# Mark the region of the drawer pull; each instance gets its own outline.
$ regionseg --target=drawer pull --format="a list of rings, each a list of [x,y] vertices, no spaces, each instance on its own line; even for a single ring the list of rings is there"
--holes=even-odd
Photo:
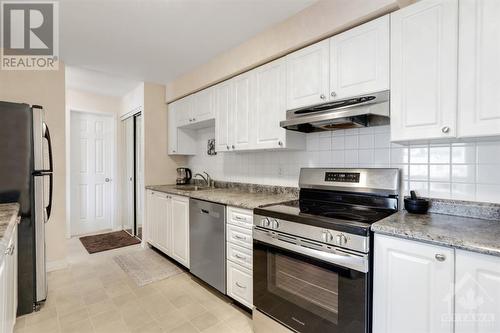
[[[246,222],[246,218],[244,218],[240,216],[235,216],[235,219],[239,221],[242,221]]]
[[[234,235],[233,238],[240,240],[246,240],[246,237],[242,237],[238,235]]]
[[[234,254],[234,255],[237,259],[244,260],[245,260],[246,262],[247,258],[238,254]]]
[[[238,288],[246,289],[247,287],[242,285],[238,282],[234,283],[236,284],[236,286],[240,287]]]
[[[436,254],[435,256],[436,260],[442,262],[446,260],[446,256],[443,254]]]

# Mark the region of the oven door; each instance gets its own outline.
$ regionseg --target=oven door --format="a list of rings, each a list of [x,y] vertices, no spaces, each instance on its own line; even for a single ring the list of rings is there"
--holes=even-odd
[[[295,331],[303,333],[310,332],[348,333],[369,332],[369,318],[370,290],[368,266],[361,271],[318,259],[309,247],[302,252],[299,248],[304,246],[288,243],[274,236],[272,242],[268,241],[270,235],[264,235],[265,231],[254,230],[253,262],[254,302],[256,308]],[[368,261],[368,256],[362,257]]]

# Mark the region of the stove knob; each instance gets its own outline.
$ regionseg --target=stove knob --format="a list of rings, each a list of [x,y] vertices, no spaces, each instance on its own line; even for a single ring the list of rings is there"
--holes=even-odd
[[[261,226],[267,228],[269,228],[271,225],[271,220],[270,222],[269,218],[265,217],[261,219]]]
[[[279,221],[276,219],[273,220],[273,224],[272,228],[275,229],[279,229],[280,225]]]
[[[336,236],[337,244],[340,245],[345,245],[347,242],[347,237],[343,234],[339,234]]]

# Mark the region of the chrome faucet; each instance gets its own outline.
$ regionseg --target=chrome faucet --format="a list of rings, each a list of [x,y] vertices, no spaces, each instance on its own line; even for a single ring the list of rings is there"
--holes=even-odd
[[[198,176],[202,178],[206,184],[207,187],[211,186],[210,185],[210,179],[209,175],[205,172],[204,173],[208,176],[206,177],[199,173],[196,173],[193,178],[196,178]]]

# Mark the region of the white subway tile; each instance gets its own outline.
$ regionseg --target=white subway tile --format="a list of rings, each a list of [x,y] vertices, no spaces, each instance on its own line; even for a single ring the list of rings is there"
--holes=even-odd
[[[327,137],[320,137],[319,140],[319,150],[322,151],[330,151],[332,147],[331,146],[331,137],[329,136]]]
[[[401,171],[401,176],[403,180],[408,180],[409,178],[409,165],[407,164],[394,164],[390,166],[394,168],[399,168]]]
[[[332,163],[335,164],[344,164],[344,153],[343,149],[342,151],[338,150],[340,151],[332,151]]]
[[[359,149],[372,149],[374,146],[374,136],[371,134],[367,134],[369,135],[360,135],[359,138]]]
[[[388,148],[385,148],[381,149],[375,149],[374,152],[374,163],[377,164],[386,164],[390,165],[391,161],[391,150]]]
[[[428,148],[423,146],[416,146],[414,147],[410,147],[410,157],[409,161],[411,164],[418,163],[428,163]]]
[[[385,125],[383,126],[378,126],[372,127],[374,131],[374,133],[390,133],[390,125]]]
[[[482,164],[478,164],[477,167],[477,183],[484,184],[495,184],[500,185],[500,165],[494,165],[488,164],[486,165]]]
[[[477,164],[500,164],[500,142],[481,142],[477,144]]]
[[[358,143],[359,137],[357,136],[345,136],[345,138],[344,145],[346,150],[349,149],[358,149]]]
[[[448,199],[451,197],[451,184],[449,183],[434,182],[430,182],[429,185],[429,197],[437,198]]]
[[[358,162],[358,151],[356,150],[346,150],[344,153],[344,162],[346,165],[349,164],[357,164]]]
[[[358,130],[360,135],[373,134],[374,132],[374,127],[362,127],[364,128],[359,128]]]
[[[355,128],[350,128],[352,129],[348,129],[344,130],[345,135],[358,135],[359,133],[359,129]]]
[[[452,183],[451,188],[451,197],[452,199],[461,200],[475,200],[475,193],[476,189],[474,184],[469,184],[465,183],[461,184],[457,183]]]
[[[420,165],[410,165],[409,174],[409,176],[410,180],[428,180],[428,166],[427,164],[424,164]]]
[[[391,148],[391,163],[396,164],[409,163],[409,149],[407,148]]]
[[[438,164],[449,164],[450,162],[450,146],[431,146],[429,150],[429,162],[431,163]]]
[[[476,175],[476,166],[473,164],[455,164],[451,166],[452,170],[452,182],[457,183],[455,182],[462,183],[475,183]]]
[[[332,150],[344,150],[344,146],[345,138],[344,136],[333,136],[331,140],[331,146]]]
[[[496,203],[500,203],[500,185],[498,185],[476,184],[476,200],[479,201]]]
[[[374,151],[371,149],[360,149],[359,152],[358,157],[358,161],[361,166],[361,164],[365,166],[373,165],[374,161]]]
[[[315,133],[310,133],[306,135],[306,143],[307,151],[317,151],[319,148],[319,138],[317,134]]]
[[[452,151],[451,156],[452,154],[452,163],[455,164],[472,164],[476,163],[476,145],[474,144],[463,144],[459,145],[452,145],[451,149]]]
[[[390,133],[378,133],[374,135],[374,147],[377,148],[390,148],[391,146],[390,137]]]
[[[409,190],[414,190],[418,196],[422,196],[427,197],[429,194],[429,186],[428,182],[422,181],[410,181],[409,184]]]
[[[430,165],[429,168],[429,180],[432,181],[442,181],[449,182],[450,180],[450,165],[448,164],[439,164],[435,165]]]

